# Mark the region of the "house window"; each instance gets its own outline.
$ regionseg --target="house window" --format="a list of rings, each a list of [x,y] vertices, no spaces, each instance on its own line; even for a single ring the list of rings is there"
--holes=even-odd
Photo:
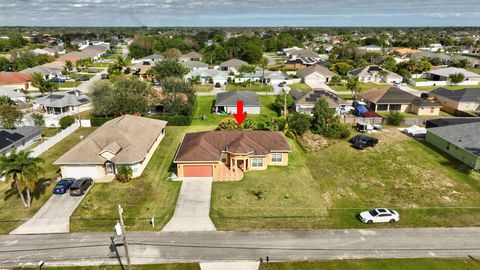
[[[223,163],[227,163],[227,154],[226,153],[222,153],[221,158],[221,162]]]
[[[447,142],[446,149],[449,150],[450,148],[450,143]]]
[[[397,104],[391,104],[390,107],[390,111],[400,111],[401,109],[401,105]]]
[[[281,163],[282,161],[282,159],[283,155],[279,153],[273,153],[275,154],[271,154],[271,162],[274,163]]]
[[[387,111],[388,109],[388,104],[381,104],[377,105],[377,111]]]
[[[434,113],[435,109],[436,108],[432,107],[430,109],[430,113]]]
[[[263,158],[253,158],[251,159],[252,165],[252,167],[256,168],[261,167],[263,167]]]

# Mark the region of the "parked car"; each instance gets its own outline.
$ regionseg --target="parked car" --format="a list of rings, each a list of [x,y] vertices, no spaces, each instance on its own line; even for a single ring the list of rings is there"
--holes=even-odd
[[[96,70],[91,69],[86,72],[90,73],[96,73]]]
[[[352,146],[357,149],[364,149],[368,147],[373,147],[378,143],[378,139],[376,138],[363,135],[356,135],[349,140],[350,143],[352,143]]]
[[[57,77],[53,77],[51,80],[51,82],[58,83],[64,83],[65,81],[65,79]]]
[[[85,76],[81,76],[83,77],[79,77],[74,80],[78,82],[81,81],[88,81],[89,79],[89,77]]]
[[[66,179],[61,179],[61,180],[57,182],[56,186],[54,187],[53,194],[60,195],[67,193],[74,182],[76,180],[73,178],[64,178]]]
[[[70,190],[70,195],[73,196],[81,196],[85,194],[85,193],[88,189],[93,183],[93,181],[91,178],[85,177],[75,180],[75,182],[71,185]]]
[[[399,221],[400,219],[399,213],[397,211],[384,208],[377,208],[369,211],[365,211],[360,213],[359,216],[360,221],[367,224],[378,223],[394,223]]]
[[[220,82],[216,82],[218,83],[215,83],[215,87],[218,88],[222,87],[221,86]]]

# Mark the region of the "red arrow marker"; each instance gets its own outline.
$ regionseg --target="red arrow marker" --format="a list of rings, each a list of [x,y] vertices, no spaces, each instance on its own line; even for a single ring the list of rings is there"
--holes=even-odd
[[[236,120],[239,125],[243,125],[242,124],[245,119],[247,115],[247,114],[244,113],[243,108],[243,100],[237,100],[237,113],[235,114],[233,114]]]

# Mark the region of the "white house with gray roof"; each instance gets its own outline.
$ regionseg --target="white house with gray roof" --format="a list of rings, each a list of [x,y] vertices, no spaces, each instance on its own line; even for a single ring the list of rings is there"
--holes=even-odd
[[[200,82],[204,84],[206,83],[215,84],[219,83],[219,84],[223,85],[227,84],[228,78],[229,77],[228,72],[219,70],[211,69],[194,69],[196,70],[192,70],[183,77],[187,81],[192,78],[196,76],[200,77]]]
[[[179,63],[185,67],[189,68],[191,70],[204,69],[208,69],[208,64],[198,61],[184,61]]]
[[[258,97],[256,92],[248,91],[229,91],[227,92],[222,92],[217,94],[214,107],[214,112],[222,114],[232,114],[237,113],[237,101],[242,100],[244,107],[243,112],[250,114],[260,114],[261,109],[261,105]]]

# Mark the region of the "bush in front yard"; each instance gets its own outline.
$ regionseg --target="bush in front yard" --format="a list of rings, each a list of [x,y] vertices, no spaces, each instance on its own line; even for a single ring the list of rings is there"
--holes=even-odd
[[[121,165],[117,168],[117,172],[115,176],[115,177],[117,181],[125,183],[131,181],[133,172],[130,166],[122,165]]]
[[[298,113],[293,113],[288,116],[288,123],[289,127],[296,135],[301,136],[307,131],[310,129],[311,125],[311,118],[309,115]]]
[[[219,122],[219,124],[217,128],[217,130],[227,131],[234,130],[240,130],[241,128],[241,127],[234,118],[226,118]]]
[[[390,111],[389,115],[387,118],[387,122],[390,124],[394,126],[399,126],[403,123],[405,119],[404,115],[397,111]]]
[[[62,130],[63,129],[64,129],[68,127],[74,123],[75,122],[75,118],[72,116],[66,116],[62,118],[61,118],[59,122],[59,124]]]

